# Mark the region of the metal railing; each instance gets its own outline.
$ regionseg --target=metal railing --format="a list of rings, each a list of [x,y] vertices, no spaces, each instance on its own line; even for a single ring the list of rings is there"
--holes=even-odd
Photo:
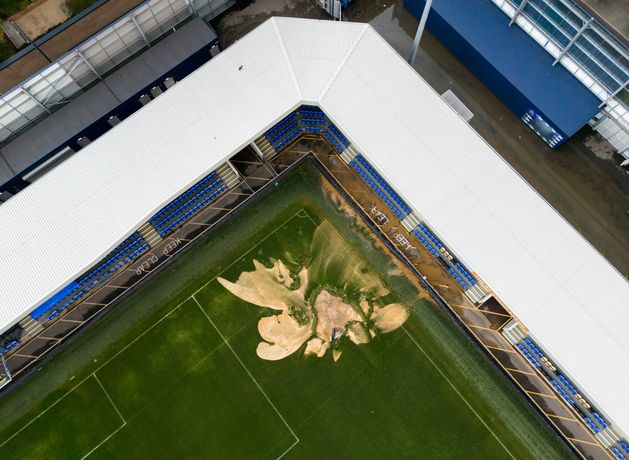
[[[0,97],[0,142],[20,132],[39,119],[53,112],[56,107],[67,102],[80,94],[88,87],[141,50],[150,46],[155,41],[192,16],[199,16],[205,18],[213,18],[234,4],[234,0],[147,0],[111,24]]]

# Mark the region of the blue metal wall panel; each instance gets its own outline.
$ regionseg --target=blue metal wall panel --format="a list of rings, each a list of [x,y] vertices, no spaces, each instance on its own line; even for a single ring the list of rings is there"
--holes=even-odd
[[[568,71],[560,65],[552,66],[553,58],[518,26],[509,27],[507,16],[489,0],[434,0],[426,27],[509,107],[520,118],[531,109],[540,115],[565,139],[573,135],[589,121],[599,110],[600,100],[595,96]],[[421,14],[426,0],[405,0],[405,7],[418,18]]]

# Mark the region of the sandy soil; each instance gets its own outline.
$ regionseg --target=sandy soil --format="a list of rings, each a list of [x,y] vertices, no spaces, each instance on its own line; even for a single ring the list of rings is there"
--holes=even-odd
[[[345,336],[356,345],[368,343],[378,332],[383,333],[391,332],[401,326],[408,317],[408,311],[401,304],[391,304],[384,307],[375,307],[371,305],[379,298],[390,293],[377,274],[373,272],[328,222],[323,222],[315,231],[311,245],[313,258],[309,266],[299,272],[296,280],[282,260],[271,260],[271,266],[267,267],[257,260],[253,260],[254,270],[241,273],[235,283],[219,277],[218,282],[234,295],[251,304],[273,310],[279,313],[259,319],[258,331],[262,339],[257,348],[257,355],[262,359],[274,361],[282,359],[296,352],[306,343],[304,354],[322,357],[332,348],[332,357],[336,362],[342,354],[340,337]],[[305,299],[306,288],[318,289],[320,285],[308,286],[309,281],[317,283],[334,281],[338,287],[362,297],[358,305],[349,305],[341,296],[330,293],[328,289],[319,290],[311,306]],[[371,330],[367,324],[370,318],[376,330]]]
[[[266,317],[261,319],[258,324],[258,330],[261,336],[265,341],[259,343],[257,349],[257,354],[260,358],[273,361],[282,359],[290,355],[299,349],[302,345],[311,335],[311,327],[310,323],[300,326],[290,315],[287,310],[281,313],[283,314]]]
[[[233,283],[219,276],[218,281],[234,295],[248,302],[261,307],[271,308],[276,310],[285,311],[292,306],[297,306],[306,310],[306,303],[304,299],[304,293],[307,286],[308,273],[305,268],[299,273],[300,285],[295,291],[288,288],[295,282],[287,268],[281,260],[273,261],[272,268],[267,268],[259,261],[253,260],[255,270],[251,272],[242,272],[237,281]]]
[[[317,297],[314,304],[314,308],[317,314],[317,320],[316,333],[321,339],[330,341],[334,331],[337,330],[343,331],[350,322],[362,320],[361,316],[355,311],[353,307],[345,303],[338,297],[332,295],[325,290],[322,290]]]
[[[364,233],[368,234],[376,248],[381,251],[388,252],[388,248],[382,242],[364,222],[354,209],[348,204],[345,201],[334,187],[327,181],[322,181],[322,187],[326,193],[337,206],[339,210],[352,219],[357,227],[363,230],[368,230]],[[406,277],[417,289],[419,293],[419,298],[422,298],[433,301],[431,297],[425,290],[414,273],[397,259],[392,257],[392,265],[387,271],[387,275],[397,275]]]
[[[400,304],[394,303],[396,304],[389,304],[382,308],[374,307],[374,311],[372,317],[377,328],[384,333],[390,332],[402,326],[408,318],[409,314],[408,310]]]
[[[14,19],[25,34],[26,33],[31,39],[35,39],[47,31],[52,27],[57,25],[68,19],[69,15],[65,6],[65,0],[42,0],[14,16]]]
[[[368,343],[371,338],[367,328],[364,324],[359,322],[355,322],[350,324],[347,329],[347,333],[348,337],[353,343],[357,344],[361,344]]]

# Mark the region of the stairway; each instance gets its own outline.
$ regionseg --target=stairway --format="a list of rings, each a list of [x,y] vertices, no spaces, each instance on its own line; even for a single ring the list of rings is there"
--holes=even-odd
[[[401,222],[401,223],[406,230],[410,232],[414,229],[418,227],[420,223],[419,219],[412,213],[406,216]]]
[[[162,238],[152,225],[148,222],[146,222],[138,228],[138,233],[150,247],[153,247],[163,240]]]
[[[357,156],[357,153],[353,148],[351,144],[340,154],[341,158],[346,162],[344,163],[350,164],[353,159]]]
[[[513,345],[515,345],[524,339],[527,334],[515,320],[511,320],[507,326],[503,327],[502,332],[503,336]]]
[[[229,162],[226,162],[217,169],[217,173],[221,179],[225,184],[230,189],[237,185],[240,181],[240,177],[236,171]]]
[[[28,316],[21,321],[20,321],[19,325],[23,330],[25,336],[32,337],[36,336],[44,328],[38,321],[34,320],[31,316]]]
[[[276,155],[277,152],[264,135],[254,141],[254,145],[256,150],[263,160],[267,160]]]

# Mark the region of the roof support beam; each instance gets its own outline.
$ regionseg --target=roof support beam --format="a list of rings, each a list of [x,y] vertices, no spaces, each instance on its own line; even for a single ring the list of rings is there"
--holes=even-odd
[[[593,21],[593,17],[584,22],[583,26],[579,29],[575,35],[557,57],[552,65],[555,66],[561,59],[571,48],[575,43],[588,28]]]
[[[136,19],[132,14],[130,18],[138,32],[141,36],[147,47],[150,47],[150,43],[147,38],[145,34],[139,25]]]
[[[27,95],[30,99],[43,109],[49,114],[51,113],[50,109],[43,104],[28,91],[25,87],[21,86],[20,89],[23,93]]]
[[[511,27],[515,22],[517,18],[522,12],[528,2],[528,0],[522,0],[516,11],[511,19],[509,23],[509,27]]]
[[[101,75],[99,73],[92,65],[82,53],[80,50],[77,50],[77,54],[90,69],[97,77],[97,78],[101,80],[103,79]]]

